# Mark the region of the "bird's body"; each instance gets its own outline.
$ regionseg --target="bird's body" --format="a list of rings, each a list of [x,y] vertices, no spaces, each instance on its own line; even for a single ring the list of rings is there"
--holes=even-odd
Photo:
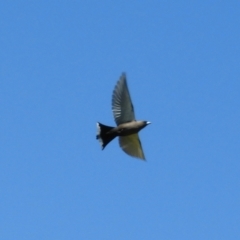
[[[145,123],[145,121],[134,121],[130,122],[121,124],[118,126],[112,129],[109,133],[110,134],[112,133],[117,135],[118,136],[125,136],[137,133],[143,128],[146,126]]]
[[[125,73],[124,75],[123,73],[114,90],[112,100],[112,108],[115,120],[117,124],[117,127],[112,127],[104,125],[98,122],[97,125],[98,132],[97,133],[97,138],[102,146],[102,149],[104,149],[108,143],[118,136],[119,138],[119,143],[122,149],[128,154],[135,157],[145,160],[144,154],[142,148],[140,140],[138,136],[138,132],[149,124],[151,122],[143,121],[136,121],[135,118],[134,111],[129,92],[127,85]]]

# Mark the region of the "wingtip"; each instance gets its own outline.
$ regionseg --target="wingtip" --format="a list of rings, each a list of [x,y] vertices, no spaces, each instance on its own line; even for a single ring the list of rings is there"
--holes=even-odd
[[[132,156],[133,157],[137,158],[138,159],[144,161],[142,162],[147,162],[147,161],[144,156],[142,159],[142,157]]]
[[[126,72],[124,70],[121,75],[122,77],[126,77]]]
[[[143,160],[145,163],[147,161],[145,157],[139,159]]]

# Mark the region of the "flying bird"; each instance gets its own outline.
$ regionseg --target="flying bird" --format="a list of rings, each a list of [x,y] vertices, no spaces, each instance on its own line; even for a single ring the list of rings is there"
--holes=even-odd
[[[112,108],[113,114],[117,127],[113,127],[104,125],[98,122],[97,123],[97,135],[96,137],[99,141],[101,145],[103,150],[109,142],[111,142],[115,137],[119,136],[119,144],[123,151],[129,155],[140,159],[145,160],[144,154],[138,134],[138,132],[149,124],[151,123],[147,121],[136,121],[134,111],[134,109],[129,92],[126,77],[127,76],[123,73],[117,83],[114,89],[112,97]]]

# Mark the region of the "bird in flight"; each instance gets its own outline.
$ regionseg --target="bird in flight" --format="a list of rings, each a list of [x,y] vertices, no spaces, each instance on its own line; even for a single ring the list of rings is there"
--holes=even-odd
[[[119,136],[119,144],[123,151],[129,155],[140,159],[145,160],[144,154],[138,134],[138,132],[149,124],[151,123],[147,121],[136,121],[134,111],[134,109],[129,92],[127,84],[126,76],[123,72],[114,89],[112,97],[112,108],[113,114],[117,127],[113,127],[107,126],[97,122],[97,135],[96,137],[99,141],[101,145],[103,150],[109,142],[111,142],[115,137]]]

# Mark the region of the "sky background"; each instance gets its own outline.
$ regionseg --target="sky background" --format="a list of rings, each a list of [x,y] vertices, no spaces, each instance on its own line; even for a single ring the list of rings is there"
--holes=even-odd
[[[148,239],[181,240],[203,239],[232,240],[240,239],[240,55],[240,0],[214,1],[210,0],[192,1],[53,1],[1,1],[0,6],[0,207],[0,238],[4,240],[96,239],[111,240],[129,239],[133,240]],[[113,89],[122,72],[126,72],[130,91],[137,119],[152,121],[151,125],[141,131],[140,136],[147,162],[128,156],[120,149],[117,138],[102,151],[96,137],[96,121],[115,126],[111,109],[111,98]]]

